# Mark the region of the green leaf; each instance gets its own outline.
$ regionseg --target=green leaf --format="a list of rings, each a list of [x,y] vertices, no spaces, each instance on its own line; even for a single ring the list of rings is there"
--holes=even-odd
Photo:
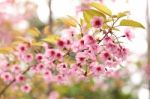
[[[91,19],[95,16],[97,16],[101,17],[105,19],[106,17],[104,14],[98,11],[91,9],[89,10],[85,10],[83,13],[83,15],[88,27],[91,27],[91,22],[90,24]]]
[[[0,48],[0,54],[7,54],[13,50],[13,48],[9,47],[3,47],[5,48]]]
[[[68,26],[71,26],[76,27],[77,23],[77,20],[74,18],[70,16],[66,17],[59,19],[65,24]]]
[[[58,35],[56,35],[52,34],[54,35],[49,35],[49,36],[43,39],[42,40],[46,42],[54,44],[55,43],[59,40],[60,36]]]
[[[145,27],[140,23],[133,20],[125,19],[123,20],[121,20],[120,25],[121,26],[129,26],[133,27],[142,28],[144,29]]]
[[[129,11],[126,11],[118,13],[117,18],[119,18],[127,16],[129,13]]]
[[[27,31],[31,36],[35,37],[39,37],[41,33],[40,32],[37,28],[33,27],[29,28]]]
[[[111,10],[106,7],[106,6],[101,3],[100,3],[92,2],[94,3],[90,3],[89,5],[95,8],[99,11],[103,13],[103,14],[107,14],[107,15],[111,16],[112,14]]]

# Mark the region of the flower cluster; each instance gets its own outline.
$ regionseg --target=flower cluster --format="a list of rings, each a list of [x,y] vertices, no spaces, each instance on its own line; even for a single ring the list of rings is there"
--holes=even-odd
[[[52,83],[65,84],[67,85],[73,83],[71,82],[87,81],[91,78],[97,78],[101,77],[112,76],[117,68],[127,57],[129,52],[120,39],[125,37],[130,41],[133,37],[133,36],[130,30],[126,30],[125,33],[120,34],[123,36],[118,36],[115,32],[119,30],[116,24],[118,20],[122,17],[126,16],[126,12],[116,15],[112,15],[111,11],[104,6],[104,9],[98,8],[98,10],[93,10],[92,6],[96,8],[99,3],[91,3],[91,9],[87,10],[83,12],[84,20],[81,19],[80,23],[76,22],[78,26],[74,27],[71,27],[65,31],[66,37],[55,37],[55,34],[50,34],[48,40],[44,41],[44,39],[40,40],[38,42],[43,43],[39,46],[34,46],[33,42],[22,42],[18,44],[10,54],[0,56],[1,61],[0,66],[0,78],[9,85],[2,90],[3,93],[10,85],[18,85],[22,91],[27,93],[30,92],[31,88],[30,80],[36,75],[40,75],[44,79],[46,83]],[[129,20],[124,20],[119,24],[126,27],[127,22],[133,22],[132,27],[136,23],[135,27],[138,26],[144,28],[140,23]],[[73,19],[72,24],[75,19]],[[54,39],[57,38],[57,40]]]
[[[54,82],[62,84],[70,84],[72,80],[73,81],[88,80],[87,78],[92,77],[92,78],[111,75],[110,71],[111,72],[113,72],[113,69],[117,66],[124,60],[125,60],[128,54],[128,49],[127,49],[122,45],[118,42],[117,43],[118,39],[114,36],[112,36],[112,32],[110,30],[103,34],[103,38],[97,38],[89,33],[84,33],[81,37],[77,39],[76,36],[76,32],[71,32],[74,31],[70,28],[72,30],[68,30],[68,36],[69,37],[62,38],[64,37],[61,38],[57,41],[55,46],[51,46],[50,44],[46,43],[45,42],[41,48],[40,52],[33,52],[33,47],[29,44],[24,43],[17,46],[15,51],[13,52],[15,56],[14,56],[16,61],[17,59],[19,63],[14,64],[10,66],[9,62],[6,57],[2,60],[5,60],[1,63],[0,68],[1,72],[0,73],[0,77],[7,83],[14,81],[16,85],[17,84],[22,85],[21,88],[24,92],[29,92],[31,89],[29,84],[26,84],[27,81],[29,81],[29,76],[32,76],[40,74],[47,83]],[[96,28],[100,27],[102,25],[101,22],[93,21],[94,19],[92,19],[91,22]],[[96,21],[101,18],[94,17]],[[26,64],[22,66],[21,64]],[[73,34],[69,35],[71,33]]]

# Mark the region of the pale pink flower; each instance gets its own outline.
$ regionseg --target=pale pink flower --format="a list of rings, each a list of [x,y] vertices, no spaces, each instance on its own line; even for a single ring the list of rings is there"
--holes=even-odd
[[[125,37],[129,40],[131,40],[135,37],[134,36],[130,29],[126,29],[124,33],[125,33]]]
[[[38,53],[37,55],[36,53],[36,60],[39,62],[41,62],[43,58],[43,54],[42,53]]]
[[[116,53],[118,48],[117,44],[110,42],[112,43],[107,43],[106,46],[107,49],[106,50],[111,53]]]
[[[52,92],[51,92],[48,98],[49,99],[59,99],[60,96],[58,92],[54,91]]]
[[[27,50],[27,46],[24,44],[19,44],[17,47],[17,51],[19,51],[21,53],[26,51]]]
[[[85,37],[84,35],[84,40],[85,44],[95,44],[96,42],[95,38],[91,35],[86,35]]]
[[[85,10],[88,10],[89,8],[89,6],[84,6],[86,5],[82,6],[84,5],[78,5],[80,6],[76,6],[76,13],[77,15],[81,12]]]
[[[15,64],[14,66],[13,64],[11,71],[16,74],[20,73],[21,71],[21,69],[19,65]]]
[[[20,83],[24,81],[25,81],[25,76],[21,74],[20,74],[16,76],[16,82]]]
[[[129,50],[127,48],[121,47],[120,49],[119,47],[115,55],[119,58],[124,59],[126,59],[129,53]]]
[[[113,43],[113,39],[112,38],[107,36],[108,37],[105,37],[103,41],[105,43],[103,44]]]
[[[48,83],[52,81],[53,81],[53,77],[51,71],[47,70],[44,70],[43,72],[43,76],[44,80]]]
[[[24,55],[23,59],[24,61],[29,63],[30,62],[33,60],[33,55],[31,54],[27,54],[25,55]]]
[[[80,52],[76,54],[76,62],[79,63],[84,64],[86,60],[87,57],[86,56],[84,52]]]
[[[77,30],[75,28],[71,27],[70,28],[66,30],[67,34],[67,36],[69,36],[71,38],[76,34]]]
[[[11,73],[9,72],[3,72],[2,74],[1,72],[1,77],[5,82],[9,82],[13,80],[13,77]]]
[[[28,84],[23,85],[21,86],[21,90],[26,93],[29,93],[31,90],[31,86]]]
[[[103,19],[101,17],[95,16],[91,19],[91,23],[92,27],[97,28],[101,28],[103,24]]]
[[[111,59],[111,54],[109,52],[105,51],[103,51],[100,55],[100,60],[101,58],[104,62]]]
[[[98,65],[93,67],[92,68],[92,72],[94,76],[98,76],[104,74],[106,70],[105,69],[103,65]]]
[[[45,70],[46,67],[45,66],[43,63],[38,63],[40,64],[37,64],[36,68],[37,72],[41,72],[41,71]]]

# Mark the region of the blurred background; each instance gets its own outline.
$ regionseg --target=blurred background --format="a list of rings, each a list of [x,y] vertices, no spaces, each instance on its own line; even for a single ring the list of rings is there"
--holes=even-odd
[[[112,10],[114,14],[123,11],[130,11],[130,15],[129,18],[136,20],[142,23],[146,28],[145,30],[139,29],[134,29],[133,31],[135,38],[127,44],[127,45],[131,52],[131,55],[129,56],[124,68],[116,73],[116,75],[119,75],[101,82],[101,80],[95,84],[92,81],[87,83],[85,82],[76,83],[70,86],[58,85],[52,84],[50,87],[42,82],[37,77],[33,78],[33,89],[31,93],[27,94],[19,92],[15,93],[14,94],[13,90],[8,91],[9,95],[7,99],[12,99],[10,97],[14,95],[17,97],[14,99],[47,99],[48,96],[51,99],[109,99],[150,99],[150,87],[150,83],[148,79],[150,78],[150,19],[150,4],[148,4],[148,0],[101,0],[106,5]],[[52,26],[50,32],[54,33],[58,33],[67,27],[68,27],[66,23],[59,20],[59,19],[69,15],[71,16],[78,17],[77,8],[81,3],[81,0],[0,0],[0,48],[10,46],[12,42],[16,40],[16,36],[21,35],[26,36],[26,29],[36,27],[41,31],[47,31],[47,26],[50,25]],[[50,90],[47,94],[47,86]],[[0,81],[1,86],[4,84]]]

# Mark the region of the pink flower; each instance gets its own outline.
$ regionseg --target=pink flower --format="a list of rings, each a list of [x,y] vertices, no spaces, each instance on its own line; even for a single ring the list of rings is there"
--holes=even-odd
[[[30,62],[33,60],[33,55],[31,54],[27,54],[25,55],[24,55],[23,59],[24,61],[29,63]]]
[[[58,47],[63,48],[65,47],[65,42],[64,41],[60,39],[60,40],[57,41],[57,43]]]
[[[88,35],[84,36],[85,45],[86,44],[95,44],[96,42],[95,38],[91,35]]]
[[[116,53],[118,48],[117,44],[113,43],[107,43],[106,46],[108,52],[112,53]]]
[[[46,69],[43,73],[43,77],[46,82],[48,83],[52,81],[53,81],[53,77],[51,71],[47,70]]]
[[[27,84],[26,84],[22,86],[21,85],[21,90],[26,93],[29,93],[31,90],[31,86]]]
[[[81,12],[85,10],[88,10],[89,8],[89,6],[84,6],[86,5],[82,6],[84,5],[81,6],[81,5],[77,6],[76,7],[76,13],[77,15]]]
[[[70,28],[66,30],[67,34],[68,35],[66,36],[73,37],[76,33],[77,32],[75,28],[71,27]]]
[[[48,49],[50,50],[46,50],[45,55],[47,57],[49,57],[54,58],[56,54],[56,51],[53,49]]]
[[[92,27],[97,28],[101,28],[103,24],[103,19],[101,17],[95,16],[91,19],[91,23]]]
[[[27,50],[27,46],[24,44],[19,44],[17,47],[17,51],[19,51],[21,53],[26,51]]]
[[[57,51],[56,54],[55,58],[60,61],[63,61],[63,53],[59,51]]]
[[[11,71],[16,74],[17,74],[21,72],[21,70],[20,66],[16,64],[17,65],[13,65],[12,68],[12,70]]]
[[[25,76],[21,74],[20,74],[16,76],[16,82],[20,83],[21,82],[25,81]]]
[[[7,72],[3,72],[2,74],[1,72],[1,77],[5,82],[9,82],[13,80],[13,77],[11,73]]]
[[[131,40],[135,37],[134,36],[130,29],[126,29],[124,33],[125,33],[125,37],[129,40]]]
[[[104,74],[106,70],[105,69],[103,65],[97,65],[93,67],[92,68],[92,72],[94,76],[98,76]]]
[[[129,52],[127,48],[122,47],[117,49],[119,50],[115,53],[117,57],[122,59],[126,59]]]
[[[110,60],[111,58],[111,54],[108,52],[106,51],[104,51],[100,54],[100,58],[104,61]]]
[[[43,54],[39,53],[37,54],[36,55],[36,59],[38,62],[42,61],[43,57]]]
[[[77,53],[76,58],[77,63],[81,63],[84,64],[86,60],[87,57],[86,56],[84,52],[79,52],[81,53]]]
[[[38,65],[37,63],[36,70],[39,72],[45,69],[45,65],[43,63],[39,63]]]

